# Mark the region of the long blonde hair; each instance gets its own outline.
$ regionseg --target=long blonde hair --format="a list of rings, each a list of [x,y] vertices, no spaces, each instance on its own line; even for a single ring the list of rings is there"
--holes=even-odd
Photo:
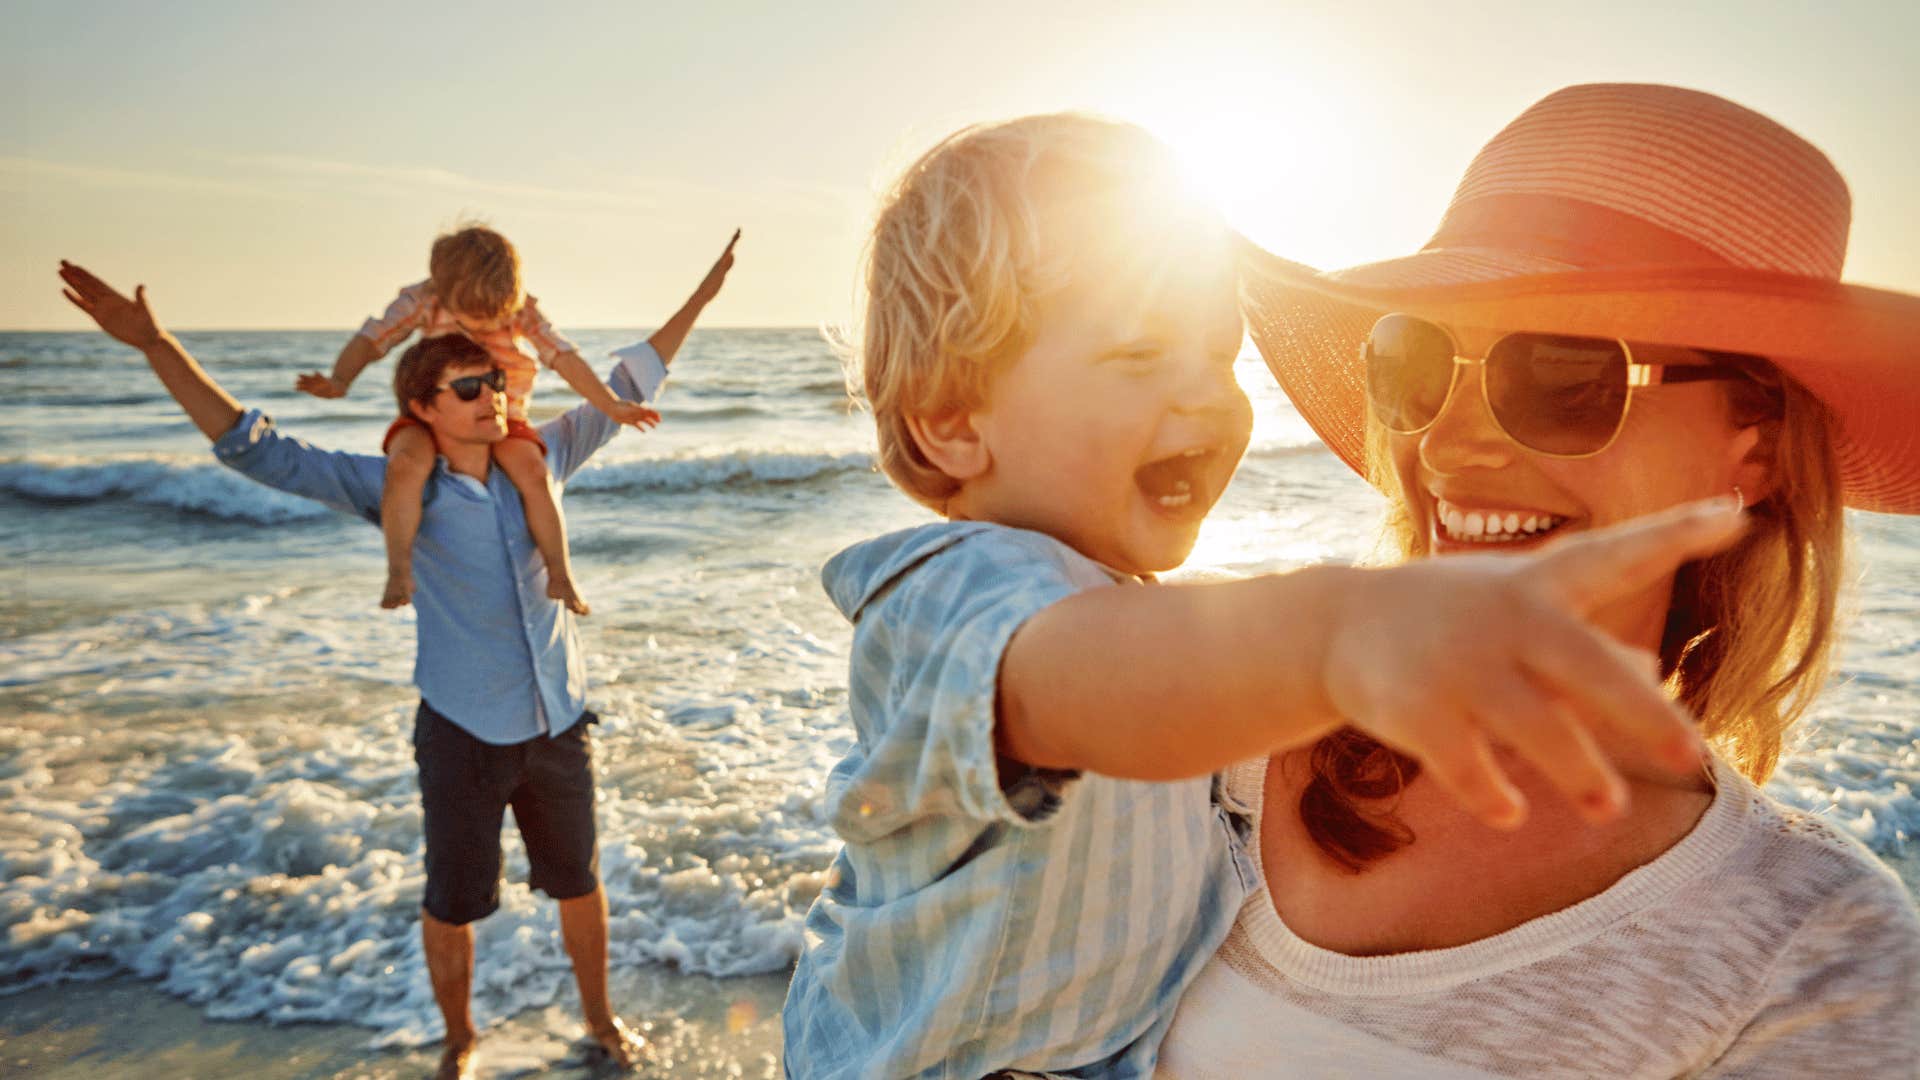
[[[1818,398],[1763,359],[1725,354],[1708,354],[1746,369],[1747,377],[1727,384],[1731,417],[1736,425],[1760,427],[1760,448],[1772,470],[1773,491],[1750,506],[1751,528],[1731,549],[1683,566],[1676,576],[1659,658],[1670,690],[1697,718],[1703,734],[1735,767],[1756,783],[1764,782],[1776,767],[1786,735],[1823,687],[1832,650],[1844,561],[1843,492],[1832,442],[1833,420]],[[1312,838],[1328,855],[1355,872],[1414,839],[1410,830],[1393,815],[1391,800],[1418,771],[1417,763],[1348,728],[1320,740],[1309,754],[1311,775],[1299,809]],[[1426,537],[1414,525],[1403,499],[1392,496],[1382,544],[1384,552],[1403,561],[1428,555]],[[1384,428],[1368,417],[1367,472],[1375,487],[1390,494],[1400,491]]]

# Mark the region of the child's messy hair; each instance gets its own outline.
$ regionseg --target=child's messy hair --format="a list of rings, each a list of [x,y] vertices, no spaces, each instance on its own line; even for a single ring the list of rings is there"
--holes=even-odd
[[[1064,283],[1072,261],[1092,243],[1104,250],[1121,234],[1156,228],[1151,218],[1171,218],[1180,187],[1166,146],[1138,126],[1084,114],[1062,113],[970,126],[946,137],[911,164],[883,196],[865,254],[858,339],[849,351],[849,384],[862,390],[876,420],[880,468],[907,494],[938,511],[959,487],[924,456],[909,429],[908,419],[976,408],[985,403],[988,384],[998,365],[1019,354],[1034,340],[1037,300]]]
[[[516,313],[524,302],[519,260],[513,244],[496,230],[473,223],[435,238],[430,254],[430,281],[434,296],[456,314],[482,320],[504,319]]]

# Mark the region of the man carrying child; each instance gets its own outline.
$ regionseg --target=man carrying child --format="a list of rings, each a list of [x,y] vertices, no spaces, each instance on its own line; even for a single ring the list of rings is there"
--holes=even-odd
[[[402,357],[394,380],[399,407],[430,429],[440,455],[425,489],[425,507],[415,548],[418,622],[415,679],[421,693],[413,735],[424,814],[426,886],[422,907],[423,946],[435,997],[447,1027],[439,1077],[467,1075],[477,1037],[470,1013],[474,922],[497,908],[502,812],[511,805],[529,857],[529,884],[555,897],[589,1032],[617,1067],[632,1067],[644,1042],[607,1005],[607,904],[598,880],[591,751],[584,665],[572,614],[547,594],[546,565],[529,534],[522,502],[503,470],[491,467],[491,447],[506,436],[503,374],[483,348],[459,334],[423,339]],[[245,410],[162,328],[146,303],[143,285],[129,300],[80,266],[61,264],[68,298],[112,337],[138,349],[223,462],[250,478],[379,524],[386,462],[378,456],[323,451],[280,434],[260,410]],[[609,384],[624,400],[652,400],[696,318],[719,291],[733,262],[731,242],[689,299],[647,342],[621,350]],[[581,406],[539,428],[556,489],[619,431],[620,423],[591,406]]]

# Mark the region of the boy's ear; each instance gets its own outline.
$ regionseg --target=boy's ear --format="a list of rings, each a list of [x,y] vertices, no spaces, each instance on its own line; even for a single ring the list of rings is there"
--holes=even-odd
[[[928,462],[955,481],[963,483],[981,476],[992,466],[991,453],[974,422],[974,415],[970,410],[956,410],[928,416],[915,415],[906,417],[908,429],[917,447]]]
[[[425,424],[431,425],[431,419],[430,414],[431,406],[427,403],[417,400],[408,400],[408,412],[416,419]]]

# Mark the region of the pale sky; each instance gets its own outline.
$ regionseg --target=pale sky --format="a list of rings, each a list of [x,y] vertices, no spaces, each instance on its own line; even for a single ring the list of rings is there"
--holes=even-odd
[[[1526,105],[1563,84],[1608,80],[1669,82],[1719,93],[1773,116],[1823,148],[1848,178],[1855,201],[1848,279],[1920,292],[1920,3],[1433,3],[1429,0],[1154,5],[1052,2],[697,4],[429,2],[249,3],[0,1],[0,329],[65,329],[84,325],[60,297],[53,269],[66,256],[122,285],[145,282],[162,317],[179,328],[351,328],[424,271],[431,237],[467,216],[487,220],[519,245],[530,287],[560,327],[652,326],[678,303],[736,224],[746,231],[733,281],[705,319],[708,326],[815,325],[845,317],[873,191],[918,150],[964,122],[1079,107],[1139,120],[1175,144],[1239,226],[1280,255],[1325,268],[1411,253],[1427,240],[1472,153]]]

